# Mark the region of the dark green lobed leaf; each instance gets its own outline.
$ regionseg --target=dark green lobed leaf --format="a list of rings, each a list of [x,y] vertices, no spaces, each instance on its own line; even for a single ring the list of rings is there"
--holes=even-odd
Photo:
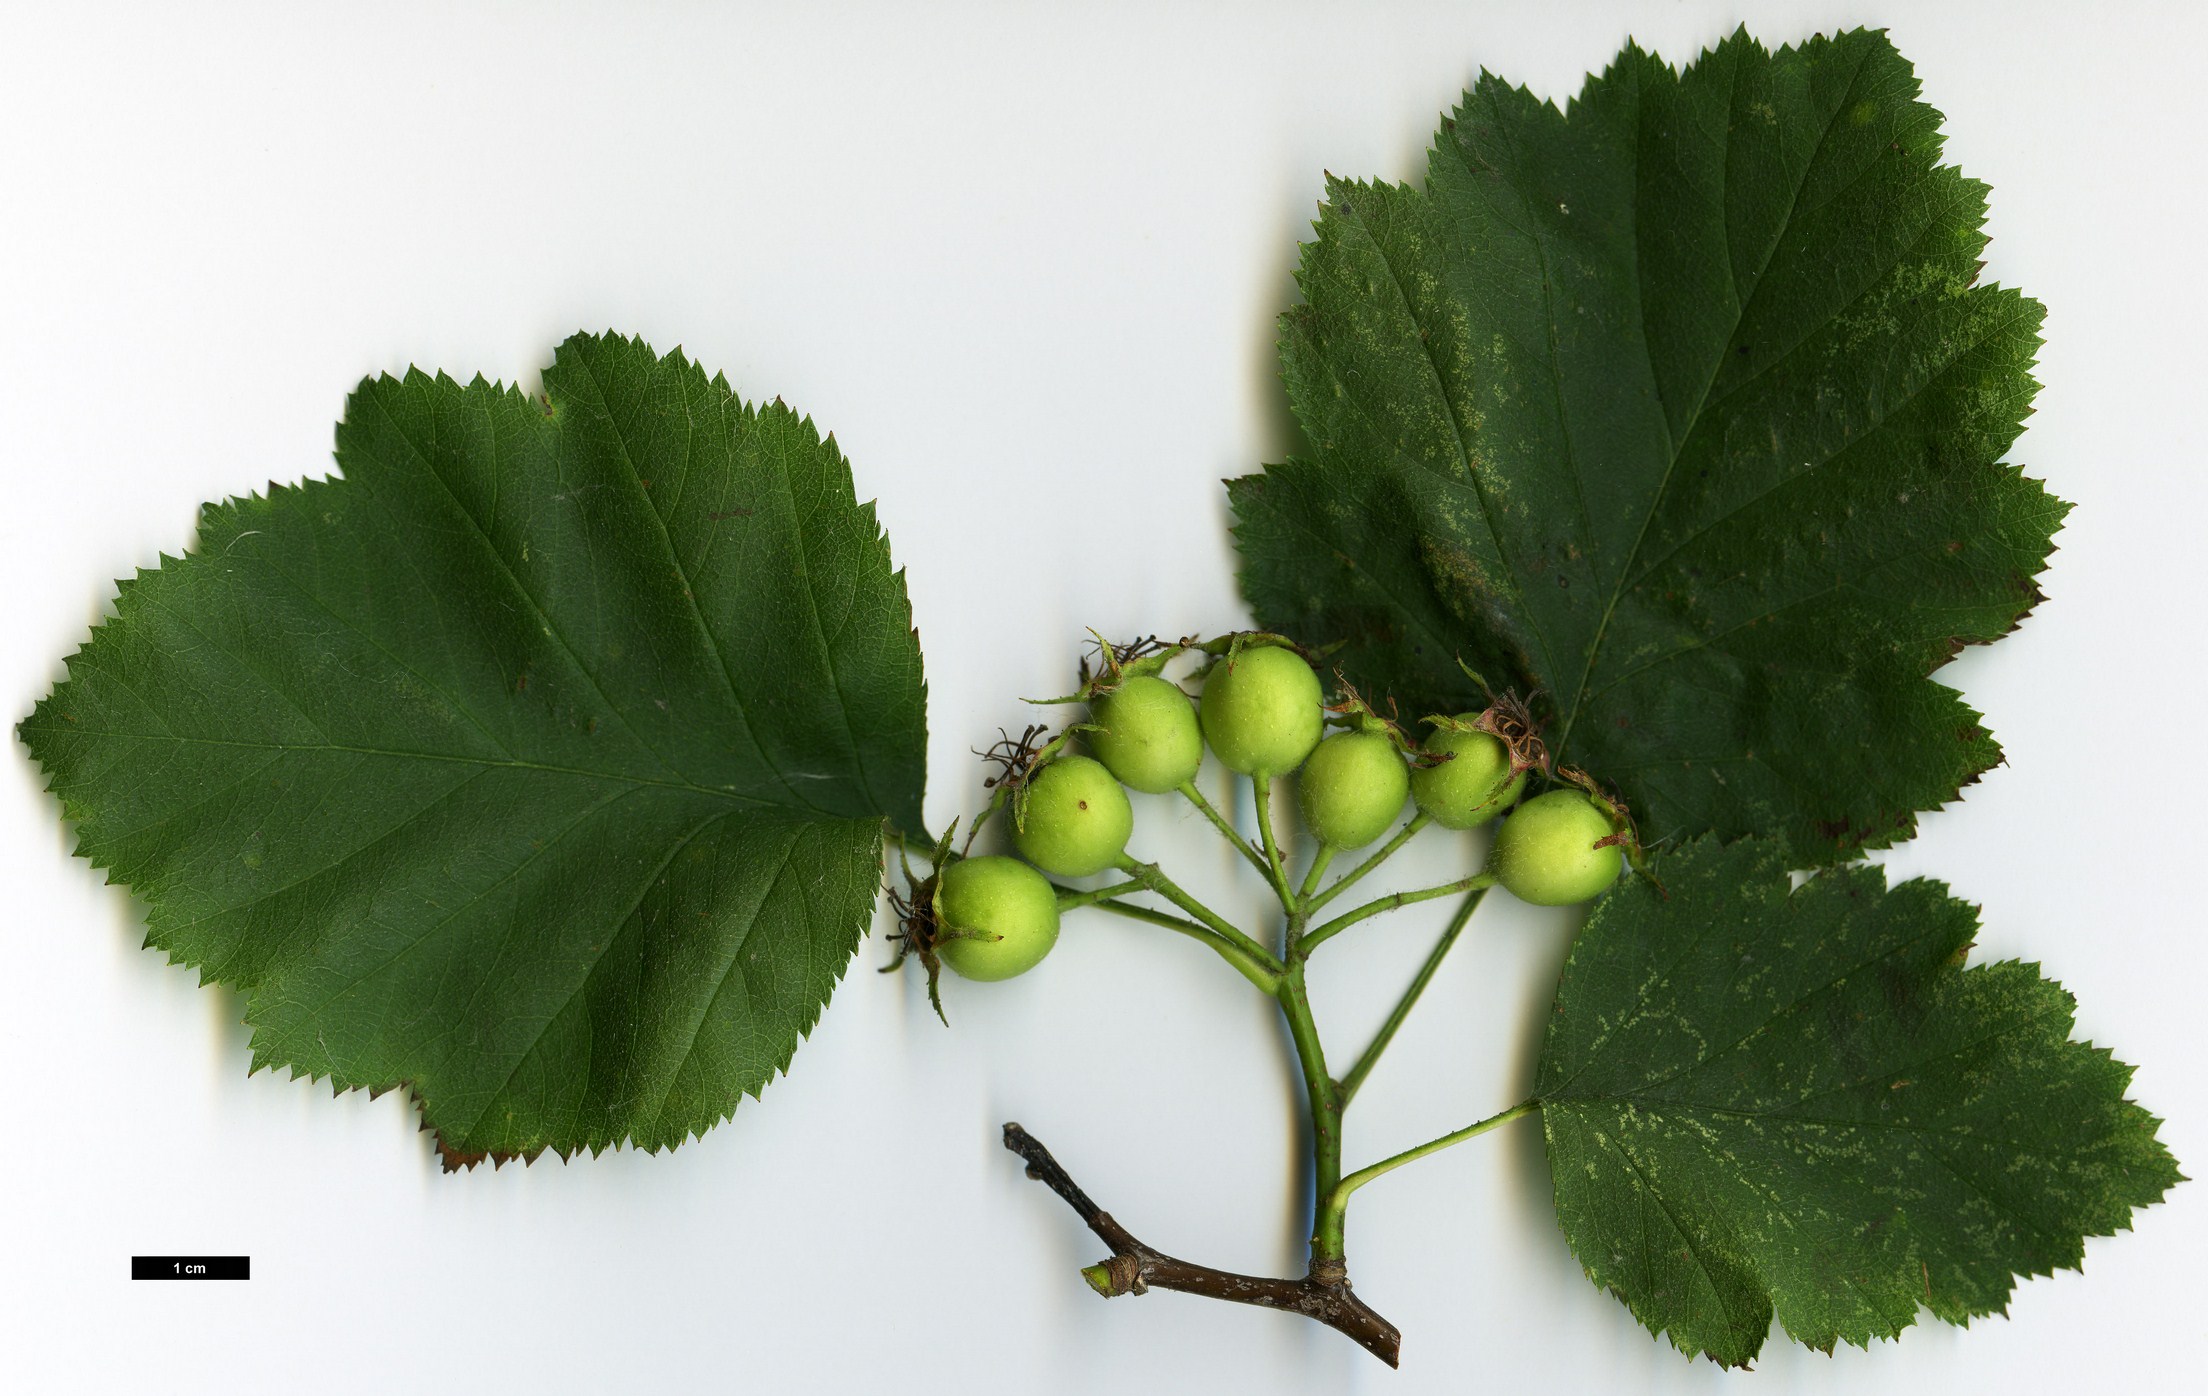
[[[1793,892],[1779,850],[1767,843],[1698,841],[1661,861],[1664,892],[1633,878],[1600,902],[1565,964],[1536,1083],[1561,1225],[1591,1280],[1617,1293],[1640,1321],[1684,1350],[1737,1366],[1757,1355],[1775,1313],[1788,1335],[1819,1349],[1899,1334],[1923,1307],[1951,1323],[2004,1309],[2016,1277],[2080,1266],[2083,1236],[2111,1234],[2181,1178],[2150,1114],[2123,1098],[2132,1070],[2093,1046],[2070,1041],[2074,1000],[2029,964],[1961,967],[1977,927],[1974,909],[1926,880],[1887,889],[1880,871],[1859,865],[1825,872]]]
[[[925,748],[922,667],[901,575],[835,444],[779,403],[754,410],[690,362],[617,337],[576,336],[559,349],[540,404],[509,388],[413,373],[363,382],[337,431],[339,478],[206,508],[196,551],[122,584],[115,609],[20,730],[78,828],[78,850],[149,903],[149,944],[246,993],[255,1061],[354,1087],[411,1089],[449,1164],[633,1143],[668,1148],[724,1118],[786,1066],[853,954],[875,906],[883,819],[917,830]]]
[[[1306,301],[1281,320],[1285,381],[1312,454],[1230,483],[1247,593],[1262,624],[1316,643],[1348,639],[1339,661],[1359,686],[1393,693],[1411,713],[1480,707],[1460,659],[1493,683],[1546,692],[1555,752],[1619,785],[1651,837],[1759,834],[1784,839],[1797,866],[1892,842],[2000,758],[1974,711],[1927,675],[1962,645],[1999,638],[2027,612],[2065,506],[2001,460],[2030,406],[2040,307],[2010,291],[1978,284],[1985,188],[1940,164],[1939,114],[1918,99],[1914,73],[1881,34],[1858,32],[1769,53],[1740,32],[1681,73],[1632,46],[1563,113],[1485,74],[1437,136],[1424,189],[1336,180],[1297,273]]]

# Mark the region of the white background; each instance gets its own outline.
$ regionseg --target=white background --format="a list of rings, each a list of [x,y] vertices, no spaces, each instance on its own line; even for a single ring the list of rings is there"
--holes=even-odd
[[[1887,864],[1939,876],[1986,909],[1981,956],[2038,958],[2081,998],[2079,1032],[2141,1065],[2134,1086],[2184,1163],[2208,1161],[2200,948],[2203,433],[2203,18],[2191,5],[1898,4],[958,7],[8,5],[0,32],[0,706],[12,723],[50,686],[123,575],[187,544],[199,502],[328,470],[332,418],[359,377],[416,364],[529,382],[568,332],[612,326],[691,353],[752,396],[782,396],[837,432],[909,572],[932,688],[931,824],[976,806],[974,747],[1025,715],[1014,698],[1064,690],[1080,630],[1210,632],[1241,623],[1220,480],[1292,449],[1271,343],[1324,172],[1415,178],[1437,117],[1483,64],[1560,99],[1632,35],[1682,59],[1747,18],[1767,41],[1883,21],[1949,118],[1949,157],[1993,186],[1989,274],[2049,306],[2039,409],[2015,456],[2077,506],[2028,624],[1945,671],[1989,717],[2009,759]],[[689,1148],[441,1177],[406,1105],[246,1072],[240,1000],[141,950],[142,910],[84,866],[18,744],[0,781],[0,1385],[27,1391],[757,1390],[1344,1391],[2014,1391],[2170,1389],[2197,1355],[2208,1225],[2201,1184],[2087,1250],[2087,1272],[2023,1283],[2007,1317],[1823,1357],[1775,1339],[1753,1376],[1686,1362],[1583,1281],[1551,1219],[1536,1125],[1516,1125],[1367,1189],[1350,1216],[1358,1289],[1406,1332],[1400,1375],[1305,1321],[1167,1294],[1101,1304],[1072,1273],[1102,1250],[995,1142],[999,1121],[1023,1120],[1140,1236],[1215,1265],[1290,1271],[1300,1208],[1288,1052],[1266,1003],[1185,941],[1129,923],[1078,917],[1050,962],[1016,986],[950,985],[948,1033],[871,940],[789,1079]],[[1351,1116],[1351,1159],[1373,1158],[1516,1101],[1571,918],[1498,903],[1486,908]],[[1338,1056],[1354,1051],[1422,952],[1439,915],[1372,924],[1320,957],[1317,1011]],[[1262,901],[1175,807],[1144,803],[1138,842],[1238,911]],[[248,1285],[130,1285],[128,1254],[249,1251]],[[1477,851],[1442,842],[1424,854],[1436,878]]]

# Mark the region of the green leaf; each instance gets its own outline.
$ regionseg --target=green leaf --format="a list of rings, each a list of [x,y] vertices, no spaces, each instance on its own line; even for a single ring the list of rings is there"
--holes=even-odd
[[[19,728],[78,828],[78,850],[148,902],[148,944],[245,993],[255,1066],[282,1066],[351,1087],[412,1090],[449,1166],[631,1142],[655,1150],[707,1129],[786,1066],[854,952],[877,899],[882,820],[918,829],[925,738],[922,669],[902,579],[835,443],[780,403],[754,410],[685,359],[616,337],[576,336],[559,349],[540,403],[509,387],[410,373],[363,382],[336,434],[341,477],[206,508],[196,552],[122,583],[115,614],[68,663],[69,677]]]
[[[2016,1277],[2080,1266],[2083,1236],[2111,1234],[2181,1178],[2148,1113],[2123,1098],[2132,1070],[2095,1047],[2071,1041],[2074,1000],[2029,964],[1960,967],[1977,928],[1975,909],[1928,881],[1886,888],[1880,871],[1860,865],[1825,872],[1793,892],[1779,850],[1766,842],[1699,840],[1661,862],[1664,890],[1632,878],[1600,902],[1566,961],[1536,1083],[1561,1225],[1591,1280],[1616,1292],[1640,1321],[1684,1350],[1737,1366],[1757,1355],[1775,1313],[1789,1336],[1819,1349],[1899,1334],[1923,1307],[1949,1323],[2003,1310]]]
[[[1423,714],[1484,706],[1460,659],[1493,683],[1546,692],[1552,751],[1618,785],[1651,837],[1760,833],[1784,840],[1797,866],[1896,841],[2000,757],[1976,713],[1927,675],[1965,644],[1995,640],[2027,613],[2065,505],[2000,461],[2030,406],[2040,307],[2014,292],[1977,284],[1986,188],[1939,164],[1939,118],[1883,35],[1857,32],[1769,54],[1741,32],[1680,73],[1632,46],[1564,112],[1484,74],[1436,139],[1425,189],[1335,180],[1298,277],[1307,302],[1282,318],[1285,381],[1311,454],[1230,484],[1247,593],[1262,624],[1314,643],[1348,640],[1338,660],[1353,680]]]

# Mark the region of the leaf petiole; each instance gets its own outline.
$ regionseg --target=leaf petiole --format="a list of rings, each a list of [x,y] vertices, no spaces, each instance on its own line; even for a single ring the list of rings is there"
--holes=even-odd
[[[1357,1189],[1390,1171],[1540,1110],[1539,1100],[1530,1099],[1459,1130],[1404,1151],[1342,1178],[1333,1188],[1325,1191],[1314,1230],[1314,1249],[1330,1243],[1337,1255],[1340,1251],[1348,1199]]]
[[[886,842],[895,844],[901,852],[907,852],[916,847],[924,852],[931,851],[941,844],[923,825],[909,834],[885,819],[882,825]]]

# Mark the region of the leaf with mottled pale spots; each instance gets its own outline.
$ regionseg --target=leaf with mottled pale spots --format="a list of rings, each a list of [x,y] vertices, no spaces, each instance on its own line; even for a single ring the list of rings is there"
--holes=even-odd
[[[2124,1098],[2132,1070],[2101,1049],[2071,1040],[2073,999],[2030,964],[1963,965],[1977,928],[1976,910],[1929,880],[1887,887],[1878,869],[1859,865],[1823,872],[1794,891],[1775,845],[1698,840],[1660,861],[1661,887],[1633,878],[1606,895],[1572,947],[1546,1032],[1537,1086],[1561,1226],[1588,1275],[1681,1349],[1736,1366],[1756,1356],[1775,1316],[1791,1338],[1819,1349],[1896,1335],[1924,1309],[1950,1323],[2004,1310],[2016,1278],[2081,1265],[2084,1237],[2111,1234],[2181,1178],[2150,1114]]]
[[[2031,406],[2040,306],[1980,280],[1986,188],[1941,163],[1940,118],[1884,35],[1858,31],[1769,53],[1741,32],[1680,72],[1631,45],[1563,111],[1486,74],[1441,126],[1423,188],[1335,179],[1297,276],[1305,301],[1282,318],[1281,361],[1307,453],[1230,484],[1246,591],[1262,624],[1318,645],[1346,641],[1335,660],[1366,691],[1392,694],[1411,715],[1484,707],[1480,682],[1538,692],[1553,751],[1619,787],[1651,838],[1754,834],[1784,840],[1796,865],[1819,865],[1894,841],[2000,759],[1999,747],[1958,694],[1927,677],[1961,646],[1998,639],[2030,609],[2065,505],[2002,460]]]
[[[924,684],[902,576],[836,445],[779,402],[754,409],[692,363],[620,337],[579,335],[559,348],[540,403],[511,388],[412,372],[362,383],[336,433],[341,475],[205,508],[196,550],[122,584],[115,610],[20,729],[78,830],[78,851],[145,898],[149,945],[244,993],[254,1063],[416,1097],[448,1165],[612,1146],[671,1147],[715,1124],[785,1068],[853,954],[877,900],[883,820],[917,829],[924,757]]]

